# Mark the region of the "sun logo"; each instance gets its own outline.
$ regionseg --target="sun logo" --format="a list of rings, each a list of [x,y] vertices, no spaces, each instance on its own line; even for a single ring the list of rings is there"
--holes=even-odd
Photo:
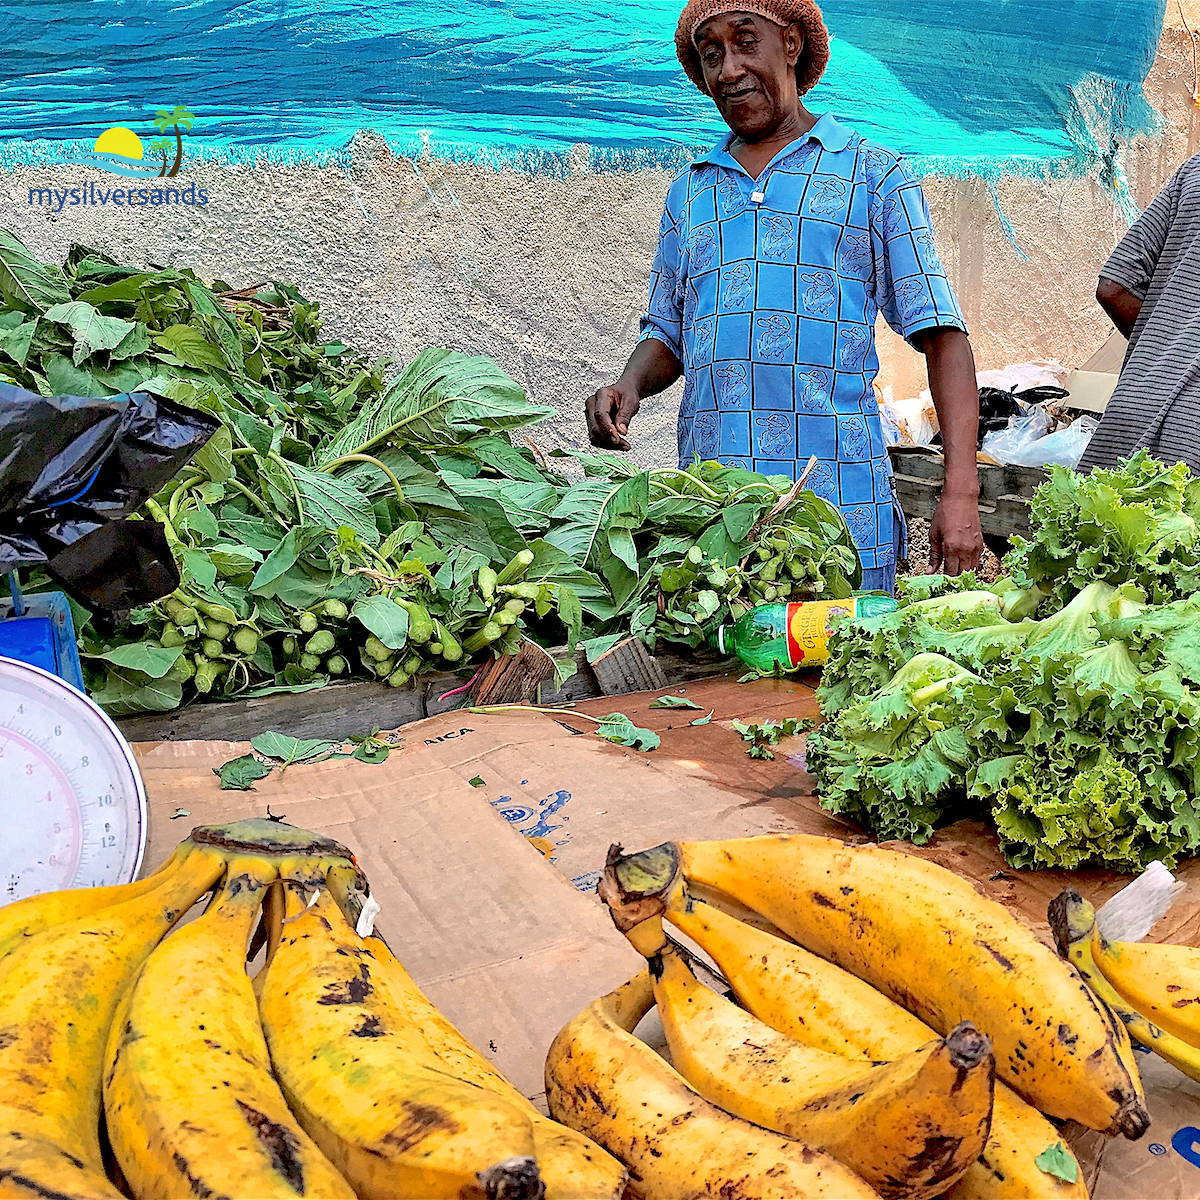
[[[98,153],[113,154],[141,161],[144,156],[143,145],[140,138],[131,129],[118,126],[107,129],[96,140],[92,149]]]

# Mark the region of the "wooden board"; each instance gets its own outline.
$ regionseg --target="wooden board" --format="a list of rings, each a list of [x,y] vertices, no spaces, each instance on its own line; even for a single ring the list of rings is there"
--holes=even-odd
[[[172,712],[144,714],[119,719],[116,724],[130,741],[230,740],[245,741],[269,729],[296,737],[339,739],[370,732],[373,728],[390,729],[462,707],[465,692],[443,699],[446,693],[463,688],[468,676],[449,673],[427,675],[400,689],[377,682],[336,683],[307,693],[278,695],[254,699],[197,703]],[[654,658],[663,674],[663,687],[716,675],[741,673],[740,663],[703,650],[686,656],[660,652]],[[576,657],[578,671],[557,691],[549,681],[541,683],[537,702],[551,706],[618,692],[602,692],[581,650]],[[635,686],[649,686],[643,680]]]

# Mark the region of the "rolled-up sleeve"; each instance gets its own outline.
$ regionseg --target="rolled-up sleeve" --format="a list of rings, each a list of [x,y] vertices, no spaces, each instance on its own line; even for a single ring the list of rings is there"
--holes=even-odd
[[[1100,272],[1100,277],[1117,283],[1140,300],[1144,299],[1155,271],[1177,210],[1183,171],[1176,174],[1124,236]]]
[[[967,331],[966,323],[937,251],[928,205],[921,186],[903,158],[896,156],[871,193],[869,207],[875,270],[876,303],[892,329],[911,343],[918,332],[933,328],[954,328]]]
[[[659,240],[651,271],[647,311],[641,320],[639,342],[654,339],[664,343],[682,362],[682,294],[681,277],[683,272],[681,234],[675,202],[675,187],[667,195],[660,227]]]

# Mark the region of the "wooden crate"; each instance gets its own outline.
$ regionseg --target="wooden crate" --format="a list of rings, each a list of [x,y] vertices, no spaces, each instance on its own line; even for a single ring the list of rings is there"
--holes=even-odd
[[[981,527],[986,537],[1006,540],[1016,535],[1026,536],[1029,529],[1029,502],[1035,490],[1047,477],[1046,469],[1038,467],[981,465],[979,469]],[[936,510],[944,480],[944,460],[940,453],[929,451],[904,450],[894,447],[889,450],[894,470],[897,492],[901,507],[908,518],[930,519]]]

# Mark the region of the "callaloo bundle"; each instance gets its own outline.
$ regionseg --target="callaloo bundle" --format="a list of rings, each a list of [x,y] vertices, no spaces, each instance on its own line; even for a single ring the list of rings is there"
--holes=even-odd
[[[72,247],[63,267],[39,263],[15,237],[0,230],[0,376],[37,393],[106,396],[141,389],[205,409],[219,417],[222,427],[188,467],[145,506],[144,517],[161,522],[179,565],[183,584],[175,594],[114,624],[77,609],[76,620],[90,692],[112,714],[171,709],[193,699],[305,690],[353,676],[403,685],[426,671],[461,669],[491,653],[514,654],[526,638],[550,647],[630,634],[696,647],[735,610],[772,598],[844,597],[861,577],[856,550],[838,510],[785,479],[707,463],[682,470],[641,471],[619,456],[541,452],[519,433],[555,411],[535,404],[493,361],[437,348],[426,349],[385,385],[386,359],[372,362],[320,337],[319,309],[285,283],[234,290],[219,280],[208,287],[189,270],[140,271],[84,247]],[[573,482],[560,468],[573,456],[585,477]]]

